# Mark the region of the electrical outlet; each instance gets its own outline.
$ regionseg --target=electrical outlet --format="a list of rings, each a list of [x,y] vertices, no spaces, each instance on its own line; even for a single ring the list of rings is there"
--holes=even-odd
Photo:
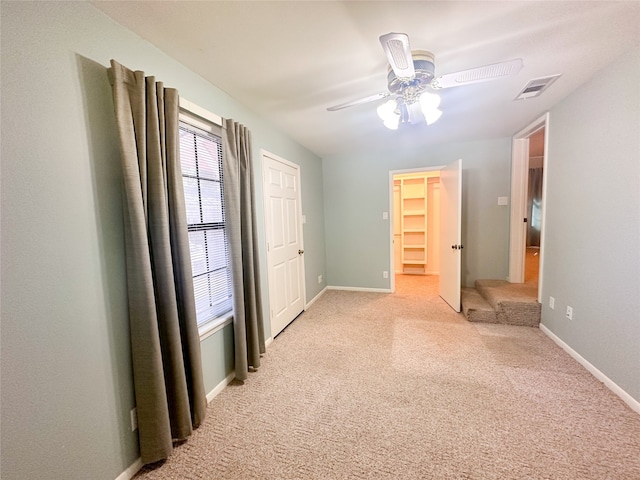
[[[384,279],[388,278],[389,274],[388,275],[388,271],[383,271],[383,278],[386,278]]]
[[[550,296],[549,299],[549,307],[550,309],[554,309],[555,307],[555,298],[552,296]]]
[[[322,283],[323,279],[323,275],[318,275],[318,282],[319,284]]]
[[[566,318],[570,320],[574,319],[573,318],[573,311],[572,307],[568,306],[566,308]]]
[[[130,412],[130,419],[131,429],[132,433],[133,431],[137,430],[138,426],[137,409],[135,406]]]

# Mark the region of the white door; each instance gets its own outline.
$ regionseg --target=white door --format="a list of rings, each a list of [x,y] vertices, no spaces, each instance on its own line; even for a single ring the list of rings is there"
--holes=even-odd
[[[440,295],[456,312],[460,312],[461,270],[461,251],[463,247],[461,243],[461,204],[462,182],[461,159],[440,170],[440,230],[441,234],[440,249]]]
[[[298,166],[285,160],[264,152],[263,159],[265,209],[268,253],[267,251],[270,309],[271,337],[275,337],[303,311],[305,303],[304,294],[304,271],[301,214],[300,172]]]

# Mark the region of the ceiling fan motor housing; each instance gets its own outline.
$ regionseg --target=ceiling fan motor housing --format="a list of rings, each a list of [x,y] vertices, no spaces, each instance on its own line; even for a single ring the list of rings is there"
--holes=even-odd
[[[417,100],[417,96],[428,88],[435,75],[435,71],[434,56],[431,52],[419,50],[413,50],[412,55],[415,73],[414,77],[409,79],[398,78],[392,68],[389,65],[387,78],[388,84],[388,88],[391,93],[402,96],[406,103],[412,103]]]

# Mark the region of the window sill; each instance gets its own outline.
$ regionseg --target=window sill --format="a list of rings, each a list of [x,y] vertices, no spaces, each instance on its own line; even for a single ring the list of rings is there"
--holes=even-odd
[[[219,318],[203,325],[199,327],[199,333],[200,341],[202,341],[210,336],[214,334],[233,322],[233,315],[229,314],[228,316]]]

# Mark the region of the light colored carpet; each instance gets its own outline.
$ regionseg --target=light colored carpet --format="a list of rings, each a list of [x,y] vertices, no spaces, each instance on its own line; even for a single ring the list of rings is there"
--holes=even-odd
[[[503,280],[489,280],[475,280],[475,287],[478,292],[488,303],[495,310],[497,323],[512,325],[527,326],[538,326],[541,318],[541,306],[537,300],[537,285],[524,283],[520,284],[510,283]]]
[[[469,323],[437,297],[437,277],[398,277],[396,295],[329,291],[270,344],[261,369],[251,375],[244,385],[233,383],[211,402],[205,423],[160,466],[144,469],[136,479],[605,479],[640,479],[640,417],[547,338],[538,328]]]

